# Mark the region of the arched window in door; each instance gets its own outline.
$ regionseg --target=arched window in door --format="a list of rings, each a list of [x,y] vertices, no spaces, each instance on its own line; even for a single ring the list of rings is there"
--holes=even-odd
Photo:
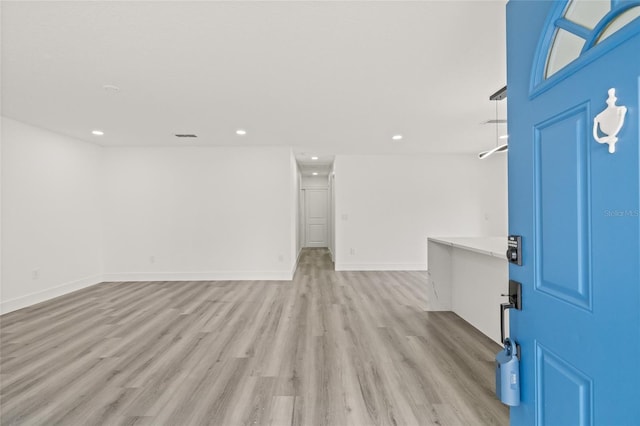
[[[557,2],[549,17],[550,21],[538,47],[538,61],[534,71],[532,82],[532,90],[544,88],[546,80],[557,75],[559,80],[565,71],[569,73],[580,67],[578,59],[590,55],[595,59],[596,55],[592,52],[593,48],[633,22],[633,27],[640,29],[640,1],[606,0],[566,0]],[[611,43],[610,47],[614,47],[616,43]],[[609,49],[602,49],[602,53]]]

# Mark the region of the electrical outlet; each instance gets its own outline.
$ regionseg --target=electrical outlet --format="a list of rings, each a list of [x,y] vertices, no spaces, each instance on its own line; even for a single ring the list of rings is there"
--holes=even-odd
[[[41,269],[37,268],[32,271],[32,279],[34,280],[38,280],[40,276],[40,270]]]
[[[153,255],[152,254],[149,258],[149,262],[152,264],[154,264],[156,260],[155,256]]]
[[[355,250],[356,249],[352,248],[350,250],[350,255],[355,255]]]
[[[284,260],[284,257],[281,253],[278,257],[278,261],[281,262],[285,261]]]

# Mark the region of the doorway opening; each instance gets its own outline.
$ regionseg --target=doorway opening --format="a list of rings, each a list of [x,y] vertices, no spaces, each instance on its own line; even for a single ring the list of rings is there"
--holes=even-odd
[[[299,248],[328,248],[332,263],[335,259],[335,192],[334,157],[300,153],[296,156],[299,172],[299,189],[298,222]]]

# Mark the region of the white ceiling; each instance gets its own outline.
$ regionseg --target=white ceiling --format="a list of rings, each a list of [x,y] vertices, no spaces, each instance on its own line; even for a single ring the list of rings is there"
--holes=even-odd
[[[495,117],[496,103],[487,98],[506,83],[504,1],[385,1],[365,2],[339,1],[224,1],[68,1],[20,2],[2,1],[2,115],[68,135],[106,145],[291,145],[304,165],[312,154],[331,159],[334,154],[387,154],[391,153],[476,152],[495,146],[496,127],[479,123]],[[185,141],[174,137],[174,133],[197,133],[198,139]],[[119,92],[106,91],[103,85],[118,85]],[[91,136],[92,129],[105,130],[103,137]],[[403,134],[402,141],[391,141],[392,134]],[[234,133],[240,127],[249,133],[241,137]],[[504,101],[498,114],[504,119]]]
[[[317,156],[305,151],[298,151],[296,154],[296,159],[303,176],[311,176],[315,173],[320,176],[327,176],[331,173],[333,166],[334,156],[330,155]],[[317,160],[313,160],[313,158],[317,158]]]

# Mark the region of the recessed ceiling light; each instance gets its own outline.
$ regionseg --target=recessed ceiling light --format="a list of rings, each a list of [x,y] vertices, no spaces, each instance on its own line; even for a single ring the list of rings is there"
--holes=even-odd
[[[319,157],[315,156],[311,157],[311,160],[315,160],[314,161],[319,159]]]
[[[104,132],[100,130],[93,130],[91,133],[94,135],[100,136],[104,135]]]
[[[319,174],[317,172],[313,172],[312,174],[313,176],[317,176]]]
[[[246,130],[242,129],[238,129],[237,131],[236,129],[236,134],[239,135],[246,135]]]
[[[396,141],[400,140],[404,137],[402,135],[398,134],[393,136],[392,135],[392,139]]]
[[[120,90],[121,89],[117,86],[109,84],[105,84],[107,85],[103,85],[103,89],[109,92],[119,92]]]

